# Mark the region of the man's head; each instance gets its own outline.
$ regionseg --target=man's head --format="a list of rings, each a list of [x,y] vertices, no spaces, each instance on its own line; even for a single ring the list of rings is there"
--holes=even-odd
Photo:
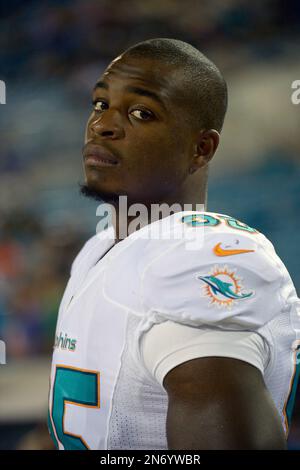
[[[94,109],[87,124],[84,150],[86,182],[85,193],[113,203],[120,195],[127,195],[129,204],[136,202],[147,204],[168,201],[182,203],[195,183],[204,186],[207,173],[207,165],[217,148],[227,106],[227,89],[225,81],[216,66],[194,47],[181,41],[163,38],[145,41],[130,48],[117,58],[109,65],[96,85],[93,94]],[[104,167],[101,158],[112,160],[116,163]]]

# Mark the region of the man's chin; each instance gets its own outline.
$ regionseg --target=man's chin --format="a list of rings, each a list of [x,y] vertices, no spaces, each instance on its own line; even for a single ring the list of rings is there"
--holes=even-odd
[[[102,203],[114,204],[119,202],[119,194],[100,191],[86,184],[81,184],[79,185],[80,189],[80,194],[83,195],[83,196]]]

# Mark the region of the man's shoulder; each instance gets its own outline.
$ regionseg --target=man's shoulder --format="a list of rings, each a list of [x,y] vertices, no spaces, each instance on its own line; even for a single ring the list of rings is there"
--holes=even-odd
[[[141,260],[143,271],[156,272],[159,278],[167,273],[170,276],[181,271],[203,267],[207,270],[221,264],[229,264],[235,267],[241,267],[253,272],[263,271],[272,277],[284,274],[285,268],[269,239],[255,228],[240,220],[228,215],[211,212],[197,212],[185,211],[173,215],[158,222],[157,229],[150,234],[148,244],[144,246]]]
[[[204,212],[198,213],[178,214],[178,220],[189,227],[177,241],[167,241],[163,249],[155,251],[155,241],[150,242],[148,248],[143,253],[143,266],[141,278],[141,298],[145,310],[162,312],[170,319],[176,318],[191,325],[208,324],[222,322],[225,318],[230,327],[242,326],[246,328],[260,325],[268,321],[281,310],[284,300],[281,295],[282,285],[290,280],[286,275],[285,268],[270,242],[254,228],[230,216],[221,214]],[[157,244],[162,247],[164,239]],[[269,303],[269,309],[264,310]]]
[[[211,240],[215,241],[216,248],[215,254],[220,256],[229,254],[230,250],[235,253],[239,249],[243,250],[245,248],[239,245],[259,246],[268,251],[274,252],[274,248],[271,242],[261,233],[257,229],[238,219],[232,216],[213,212],[182,211],[163,218],[148,225],[137,231],[132,236],[134,242],[133,247],[139,246],[143,248],[144,255],[151,252],[160,254],[164,253],[175,256],[178,251],[205,251],[210,245]],[[223,246],[224,242],[227,248]],[[151,256],[153,260],[153,253]]]

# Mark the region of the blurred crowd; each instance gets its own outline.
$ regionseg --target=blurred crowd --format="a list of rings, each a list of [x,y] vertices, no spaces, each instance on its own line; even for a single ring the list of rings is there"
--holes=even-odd
[[[250,2],[243,0],[213,1],[205,0],[199,1],[161,0],[55,0],[40,2],[33,0],[13,0],[1,3],[1,15],[3,19],[0,32],[0,36],[3,71],[7,77],[12,76],[34,77],[65,76],[75,73],[84,66],[94,63],[96,58],[101,58],[105,61],[117,54],[125,47],[146,37],[183,37],[188,41],[206,48],[221,49],[223,58],[230,58],[230,68],[234,62],[251,59],[251,55],[262,59],[276,53],[285,46],[284,36],[296,32],[299,22],[300,9],[298,0],[290,0],[288,9],[284,0],[254,0]],[[240,50],[243,45],[247,47],[247,54],[232,54],[232,50],[238,46]]]
[[[9,359],[40,354],[50,354],[52,349],[54,334],[59,302],[69,275],[70,263],[82,244],[83,240],[83,234],[73,232],[66,227],[61,230],[52,230],[46,231],[38,218],[25,212],[17,212],[12,214],[1,223],[0,262],[0,338],[5,338],[7,355]]]

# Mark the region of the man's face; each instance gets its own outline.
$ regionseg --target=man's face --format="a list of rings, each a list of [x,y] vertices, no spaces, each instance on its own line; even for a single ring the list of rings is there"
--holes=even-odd
[[[88,121],[86,129],[84,153],[84,163],[86,184],[90,190],[96,191],[103,200],[109,201],[111,196],[128,195],[128,203],[153,203],[163,202],[166,197],[178,191],[188,174],[189,163],[194,151],[192,133],[187,123],[187,112],[182,105],[183,90],[180,84],[180,75],[176,68],[168,66],[157,60],[120,56],[110,64],[98,82],[93,92],[93,109]],[[112,162],[103,162],[103,158]]]

